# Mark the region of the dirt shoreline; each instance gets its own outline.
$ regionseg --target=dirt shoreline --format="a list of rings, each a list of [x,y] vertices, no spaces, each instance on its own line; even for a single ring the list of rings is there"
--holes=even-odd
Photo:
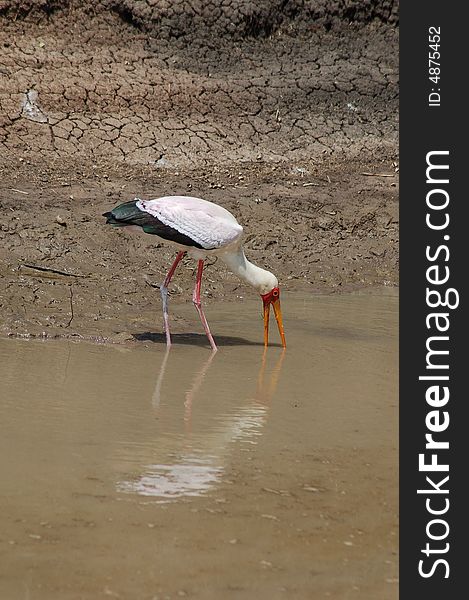
[[[136,176],[134,168],[120,173],[71,172],[57,168],[40,170],[37,165],[24,165],[13,175],[3,177],[0,187],[1,217],[0,275],[2,279],[0,290],[0,335],[82,336],[117,340],[126,339],[134,331],[161,331],[160,295],[157,286],[163,279],[174,255],[174,249],[147,235],[135,236],[105,226],[102,213],[118,203],[138,195],[149,197],[171,194],[191,194],[217,202],[233,212],[244,226],[246,252],[251,260],[275,272],[285,292],[299,291],[315,294],[350,290],[373,286],[396,286],[398,282],[397,266],[398,206],[397,175],[390,163],[367,165],[349,163],[345,165],[286,167],[253,165],[229,169],[218,168],[188,172],[143,170]],[[207,267],[203,292],[204,300],[225,299],[239,302],[255,293],[218,263]],[[178,321],[176,304],[190,302],[195,262],[187,258],[178,272],[171,291],[175,331],[184,330],[185,323]],[[28,180],[28,169],[34,174]]]

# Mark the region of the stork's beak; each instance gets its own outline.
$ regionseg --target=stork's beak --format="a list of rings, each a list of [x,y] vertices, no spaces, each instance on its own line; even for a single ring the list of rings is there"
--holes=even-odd
[[[279,288],[275,288],[270,292],[262,296],[264,308],[264,345],[268,347],[269,333],[270,304],[272,305],[277,323],[282,345],[285,349],[286,343],[283,325],[282,314],[280,305],[279,292]]]

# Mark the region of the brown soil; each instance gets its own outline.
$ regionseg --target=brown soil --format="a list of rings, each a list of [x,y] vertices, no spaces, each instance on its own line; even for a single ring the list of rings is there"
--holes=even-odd
[[[154,197],[170,194],[191,194],[218,202],[233,212],[245,227],[247,252],[252,260],[276,273],[284,289],[320,293],[370,285],[397,285],[397,34],[396,2],[244,2],[204,2],[70,1],[31,0],[22,2],[0,2],[0,331],[4,334],[63,334],[115,338],[144,324],[152,331],[161,328],[159,292],[153,287],[161,281],[174,253],[149,237],[133,238],[105,226],[100,213],[133,196]],[[218,264],[207,268],[206,298],[252,294]],[[173,299],[190,300],[194,266],[188,260],[179,271],[172,290]],[[75,276],[40,270],[36,267],[62,271]]]

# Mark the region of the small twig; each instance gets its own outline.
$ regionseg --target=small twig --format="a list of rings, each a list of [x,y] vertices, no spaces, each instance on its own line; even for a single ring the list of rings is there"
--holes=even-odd
[[[68,328],[71,324],[73,320],[74,316],[73,303],[73,292],[72,283],[69,287],[70,295],[70,309],[71,315],[70,319],[68,323],[65,327]]]
[[[361,174],[365,176],[385,177],[395,177],[395,174],[374,173],[366,172],[362,172]]]
[[[216,264],[218,260],[218,257],[216,256],[213,257],[213,262],[205,262],[205,267],[210,267]]]
[[[64,271],[52,268],[44,267],[25,263],[21,263],[19,267],[26,267],[31,269],[40,271],[45,272],[49,272],[61,275],[72,277],[78,277],[83,278],[87,277],[85,275],[69,273]]]
[[[305,183],[304,182],[303,187],[314,186],[319,186],[322,184],[311,182],[307,183]]]
[[[144,273],[143,278],[146,284],[153,288],[159,289],[161,288],[160,284],[153,283],[151,282],[146,274],[145,275]]]
[[[29,195],[29,192],[23,191],[18,189],[12,188],[10,188],[10,192],[11,191],[19,193],[26,195]]]

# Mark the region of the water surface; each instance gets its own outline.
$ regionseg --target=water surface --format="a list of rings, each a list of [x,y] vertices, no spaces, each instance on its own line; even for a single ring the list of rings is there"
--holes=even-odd
[[[338,598],[380,599],[397,598],[397,298],[393,295],[360,294],[314,298],[287,296],[283,302],[288,349],[274,346],[263,352],[260,306],[253,302],[208,306],[207,315],[221,350],[213,356],[199,335],[177,336],[169,354],[159,336],[141,335],[148,341],[129,347],[58,341],[0,340],[0,599],[168,599],[184,597],[215,599]]]

